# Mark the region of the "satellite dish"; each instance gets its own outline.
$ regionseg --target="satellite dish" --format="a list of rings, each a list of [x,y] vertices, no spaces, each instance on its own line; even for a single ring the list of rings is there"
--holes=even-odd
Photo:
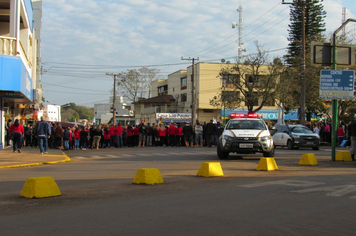
[[[225,63],[225,59],[221,59],[221,62],[224,63]]]

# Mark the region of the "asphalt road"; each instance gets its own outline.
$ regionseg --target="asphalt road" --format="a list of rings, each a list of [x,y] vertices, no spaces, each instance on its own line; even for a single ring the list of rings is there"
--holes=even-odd
[[[215,148],[184,148],[158,147],[156,148],[134,148],[68,151],[67,154],[73,162],[35,167],[0,170],[0,235],[163,235],[355,235],[356,181],[355,177],[356,162],[331,162],[330,151],[326,148],[316,152],[308,149],[297,150],[277,149],[275,157],[279,171],[255,171],[261,154],[249,155],[242,157],[233,154],[228,160],[218,160]],[[35,199],[20,198],[22,186],[28,177],[53,176],[63,194],[58,197]],[[138,168],[156,168],[160,170],[165,183],[158,185],[133,185],[132,181]],[[201,164],[208,161],[220,161],[225,177],[204,178],[196,176]],[[319,166],[299,166],[298,163],[303,153],[315,153]]]

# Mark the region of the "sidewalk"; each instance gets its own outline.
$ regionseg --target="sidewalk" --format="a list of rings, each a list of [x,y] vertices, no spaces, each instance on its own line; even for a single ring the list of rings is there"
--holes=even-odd
[[[8,146],[5,150],[0,150],[0,168],[6,168],[25,167],[41,165],[46,164],[53,164],[58,163],[69,162],[70,158],[61,150],[57,149],[49,149],[47,154],[40,154],[39,148],[25,147],[21,149],[21,153],[14,153],[12,147]]]

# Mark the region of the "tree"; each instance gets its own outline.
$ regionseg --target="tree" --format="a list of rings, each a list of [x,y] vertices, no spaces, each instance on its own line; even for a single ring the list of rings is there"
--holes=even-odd
[[[304,1],[305,6],[305,25],[306,47],[307,54],[309,54],[310,48],[310,43],[313,41],[319,41],[323,40],[323,33],[326,29],[324,19],[326,16],[326,11],[323,10],[322,0],[308,0]],[[290,8],[290,19],[291,23],[288,30],[289,34],[288,40],[290,41],[288,48],[288,53],[286,57],[288,64],[300,64],[300,60],[295,60],[301,58],[302,52],[302,1],[299,3],[293,4]]]
[[[83,119],[92,120],[94,116],[94,108],[90,108],[83,106],[78,106],[74,103],[69,103],[68,106],[63,107],[61,110],[61,120],[64,121],[68,121],[72,122],[76,120],[74,119]]]
[[[283,71],[283,66],[279,63],[269,63],[268,59],[268,55],[258,43],[256,42],[257,53],[248,55],[244,63],[245,64],[238,64],[224,68],[220,71],[219,76],[223,81],[223,88],[219,95],[210,100],[211,105],[215,104],[221,106],[227,96],[234,99],[228,99],[232,102],[226,103],[232,106],[228,108],[235,108],[242,103],[244,103],[250,113],[254,113],[260,110],[263,106],[270,105],[274,106],[277,95],[276,89],[279,78]]]
[[[302,19],[303,13],[301,4],[305,4],[305,19],[306,65],[305,77],[306,89],[305,103],[306,105],[305,109],[308,121],[310,119],[312,113],[318,113],[324,110],[324,106],[322,102],[319,98],[320,68],[312,66],[309,59],[311,55],[310,52],[310,43],[313,41],[325,41],[323,33],[326,29],[325,28],[324,18],[326,17],[326,13],[323,9],[322,0],[308,0],[291,5],[290,13],[289,36],[288,40],[290,41],[288,48],[288,53],[285,57],[287,63],[292,66],[287,69],[289,77],[290,78],[282,77],[282,79],[287,79],[289,83],[294,85],[289,88],[289,94],[295,99],[287,98],[288,103],[284,103],[287,107],[294,108],[299,107],[294,101],[300,101],[301,93],[301,82],[300,78],[301,72],[302,42]]]
[[[146,67],[143,67],[138,70],[135,69],[131,70],[127,70],[126,72],[122,72],[118,74],[118,90],[122,93],[123,97],[133,102],[137,101],[139,97],[145,98],[150,97],[150,86],[152,81],[156,79],[159,72],[159,70],[155,69],[150,69]]]

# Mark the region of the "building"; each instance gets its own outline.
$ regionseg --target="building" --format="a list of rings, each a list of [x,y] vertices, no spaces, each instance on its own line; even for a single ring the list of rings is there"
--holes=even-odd
[[[134,124],[134,108],[133,104],[129,104],[125,103],[123,97],[117,96],[116,99],[116,114],[115,119],[117,124],[119,122],[122,124],[130,124],[128,123]],[[113,96],[108,100],[111,102],[104,104],[94,104],[94,117],[95,121],[97,124],[106,123],[112,123],[113,115]]]
[[[0,38],[2,43],[0,45],[0,106],[0,150],[4,148],[5,144],[5,124],[8,119],[20,119],[23,124],[27,119],[32,121],[37,119],[37,114],[42,96],[40,81],[37,77],[38,73],[38,61],[37,54],[39,46],[34,25],[34,15],[41,14],[41,9],[34,11],[31,0],[2,0],[0,3]],[[40,21],[41,17],[36,17],[36,23]]]
[[[135,103],[135,114],[136,120],[144,120],[150,123],[156,123],[160,121],[165,122],[182,122],[191,121],[192,109],[192,66],[188,66],[187,70],[181,70],[168,75],[168,79],[162,79],[151,82],[151,90],[152,98],[141,100]],[[213,63],[203,63],[201,62],[194,65],[194,90],[195,96],[194,103],[196,108],[195,121],[204,122],[208,122],[213,119],[217,120],[222,120],[227,119],[228,115],[233,112],[247,112],[246,104],[240,104],[239,108],[232,110],[228,110],[221,107],[215,107],[210,104],[210,100],[221,92],[224,80],[224,78],[220,78],[219,73],[223,68],[234,66],[233,64]],[[269,120],[277,120],[278,108],[272,103],[270,103],[257,113],[264,114],[264,118],[272,118]],[[262,69],[262,73],[267,73],[266,70]],[[256,106],[260,104],[260,100]]]

